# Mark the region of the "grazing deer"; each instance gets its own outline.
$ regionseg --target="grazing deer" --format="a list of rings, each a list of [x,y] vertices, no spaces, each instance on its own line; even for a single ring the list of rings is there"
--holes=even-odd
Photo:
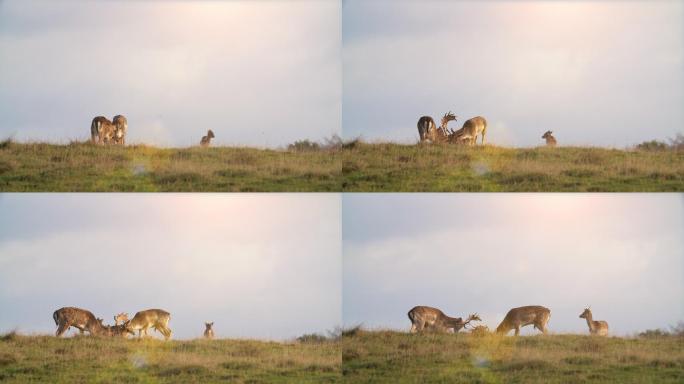
[[[212,339],[214,338],[214,334],[213,327],[214,322],[208,323],[209,322],[205,322],[205,326],[204,337],[207,339]]]
[[[522,307],[514,308],[509,311],[499,326],[497,327],[496,332],[500,334],[507,334],[511,329],[515,329],[515,335],[518,336],[521,327],[532,324],[545,335],[547,332],[546,324],[548,323],[550,316],[550,310],[542,306],[524,306]]]
[[[168,327],[168,323],[170,319],[170,313],[160,309],[149,309],[143,311],[137,312],[133,318],[129,322],[124,323],[126,331],[131,332],[131,333],[137,330],[140,338],[144,335],[147,336],[147,329],[151,327],[160,332],[167,341],[171,336],[172,331]]]
[[[204,147],[208,147],[210,144],[211,139],[215,137],[215,136],[212,130],[208,130],[207,135],[202,137],[200,143],[201,146]]]
[[[442,117],[440,126],[437,128],[432,118],[428,116],[424,116],[419,119],[418,125],[418,129],[421,141],[429,140],[433,142],[442,141],[446,140],[448,138],[449,132],[447,128],[448,122],[457,120],[457,116],[450,111]]]
[[[441,332],[445,332],[449,329],[453,329],[454,333],[465,327],[469,323],[472,321],[482,321],[477,314],[471,314],[465,322],[461,317],[456,318],[450,317],[446,315],[439,309],[426,306],[417,306],[408,311],[408,316],[412,324],[410,333],[420,332],[425,329],[434,330]]]
[[[593,321],[592,314],[590,308],[585,308],[581,315],[578,317],[586,319],[587,324],[592,335],[607,336],[609,328],[607,321]]]
[[[92,312],[82,309],[74,307],[64,307],[57,310],[53,313],[53,318],[57,327],[56,336],[60,338],[71,326],[79,329],[81,335],[87,330],[92,335],[99,335],[104,334],[106,330],[102,324],[102,320],[95,317]]]
[[[552,131],[546,131],[542,137],[542,138],[546,140],[546,145],[549,147],[555,147],[557,144],[557,142],[555,138],[552,134]]]
[[[481,134],[481,144],[485,145],[485,137],[487,125],[486,118],[478,116],[464,122],[462,128],[456,131],[452,131],[450,135],[450,141],[460,143],[466,142],[471,145],[475,145],[477,140],[477,136]]]
[[[127,129],[127,120],[125,116],[121,115],[116,115],[111,122],[115,125],[116,129],[114,137],[114,143],[117,144],[125,145],[125,137]]]

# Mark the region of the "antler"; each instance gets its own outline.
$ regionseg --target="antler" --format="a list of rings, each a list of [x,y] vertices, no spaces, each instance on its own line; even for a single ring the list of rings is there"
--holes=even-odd
[[[481,321],[481,319],[477,313],[473,313],[475,314],[471,314],[465,322],[464,324],[464,328],[466,328],[469,322],[470,323],[472,321]]]

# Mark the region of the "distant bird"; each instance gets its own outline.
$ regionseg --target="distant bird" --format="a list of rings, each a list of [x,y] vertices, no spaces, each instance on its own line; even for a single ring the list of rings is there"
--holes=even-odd
[[[552,134],[552,131],[546,131],[542,137],[542,138],[546,140],[546,145],[549,147],[555,147],[557,144],[557,142],[555,138]]]
[[[203,147],[208,147],[210,144],[211,139],[215,137],[215,136],[212,130],[208,130],[207,135],[202,137],[200,144]]]

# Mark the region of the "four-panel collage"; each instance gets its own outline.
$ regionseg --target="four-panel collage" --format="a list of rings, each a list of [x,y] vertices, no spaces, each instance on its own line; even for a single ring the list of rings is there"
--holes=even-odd
[[[494,0],[173,0],[0,0],[0,383],[683,383],[684,377],[684,2],[677,0]]]

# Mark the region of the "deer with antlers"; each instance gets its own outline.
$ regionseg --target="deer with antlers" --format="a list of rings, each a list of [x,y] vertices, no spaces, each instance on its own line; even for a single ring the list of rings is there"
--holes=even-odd
[[[101,319],[95,317],[92,312],[84,309],[73,307],[63,307],[53,312],[53,319],[58,327],[56,334],[57,337],[62,336],[71,326],[79,329],[81,335],[83,335],[84,331],[88,331],[91,335],[99,335],[106,334],[106,329],[103,325]]]
[[[446,332],[451,328],[455,334],[461,329],[466,327],[471,321],[481,321],[480,317],[476,314],[471,314],[465,322],[461,317],[456,318],[447,316],[440,310],[436,308],[425,306],[417,306],[408,311],[408,316],[412,324],[410,332],[413,333],[420,332],[424,330],[428,330],[442,332]]]
[[[147,336],[147,329],[152,328],[160,332],[167,341],[171,336],[172,332],[170,328],[168,328],[168,323],[170,319],[170,313],[160,309],[150,309],[138,312],[137,312],[131,320],[124,323],[125,328],[130,334],[137,330],[140,339],[143,335]]]
[[[449,133],[447,126],[449,121],[454,121],[458,118],[450,111],[441,118],[441,123],[439,127],[436,126],[434,120],[429,116],[422,116],[419,120],[417,125],[421,142],[428,140],[434,142],[443,141],[447,140]]]
[[[506,315],[504,319],[497,328],[496,333],[506,335],[511,329],[515,329],[515,336],[519,336],[520,328],[524,326],[532,325],[543,333],[547,334],[547,329],[546,325],[550,318],[550,311],[548,308],[541,306],[525,306],[511,309]]]
[[[607,336],[609,328],[607,321],[594,321],[590,307],[584,309],[584,311],[580,314],[579,318],[583,318],[586,319],[587,324],[589,328],[590,334],[595,335],[603,336]]]

